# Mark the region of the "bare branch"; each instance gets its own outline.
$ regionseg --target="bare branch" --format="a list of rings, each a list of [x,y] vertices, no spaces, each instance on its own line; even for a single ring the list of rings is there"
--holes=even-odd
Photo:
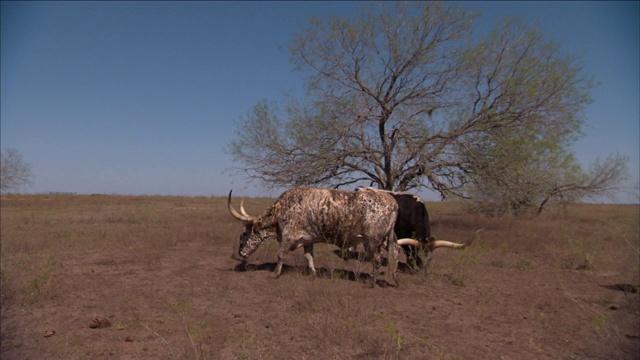
[[[476,41],[470,26],[474,16],[456,7],[432,2],[366,3],[361,13],[353,18],[334,16],[323,21],[313,19],[308,27],[295,36],[289,47],[292,63],[307,75],[306,87],[308,98],[302,102],[289,98],[284,112],[272,104],[260,101],[239,124],[237,138],[229,146],[230,153],[240,162],[250,178],[275,186],[308,185],[344,186],[368,180],[381,188],[405,190],[428,187],[443,196],[471,197],[470,185],[499,171],[503,173],[524,174],[520,169],[509,170],[510,162],[490,162],[501,154],[489,155],[504,134],[519,133],[542,149],[538,152],[542,159],[553,151],[545,153],[544,149],[564,148],[579,136],[583,120],[579,113],[590,100],[589,93],[594,81],[581,75],[582,70],[575,58],[561,54],[556,44],[544,41],[538,29],[514,22],[501,23],[487,38]],[[496,188],[510,182],[499,176],[489,181]],[[533,178],[521,183],[531,184],[541,179]],[[538,167],[544,168],[545,160]]]

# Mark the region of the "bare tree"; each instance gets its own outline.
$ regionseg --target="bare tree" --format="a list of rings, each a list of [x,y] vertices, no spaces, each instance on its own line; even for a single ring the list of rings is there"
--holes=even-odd
[[[603,162],[596,160],[586,173],[581,167],[573,154],[562,145],[562,136],[554,131],[532,130],[525,127],[515,129],[503,129],[488,132],[483,140],[470,144],[465,144],[459,149],[461,156],[470,158],[469,162],[473,164],[464,193],[474,200],[470,202],[470,210],[490,214],[501,214],[508,213],[519,215],[534,212],[540,214],[547,205],[554,203],[565,204],[591,198],[611,195],[615,191],[623,190],[628,176],[627,164],[628,157],[617,155],[611,155]]]
[[[554,129],[568,141],[582,126],[580,111],[590,100],[588,92],[593,85],[591,79],[581,76],[582,71],[575,58],[563,55],[555,44],[544,40],[537,29],[512,22],[502,23],[484,39],[474,40],[471,24],[475,16],[455,7],[431,2],[409,3],[367,3],[359,15],[352,20],[334,16],[325,21],[313,19],[308,28],[297,35],[290,45],[292,63],[307,75],[307,101],[300,101],[287,96],[283,109],[273,102],[261,101],[238,123],[237,138],[229,144],[230,152],[249,177],[269,186],[321,185],[338,187],[359,182],[369,182],[382,189],[405,190],[424,187],[437,191],[444,197],[451,195],[466,196],[465,187],[477,167],[472,156],[461,156],[460,148],[483,140],[490,131],[528,126],[533,131]]]
[[[592,163],[587,173],[580,173],[572,177],[577,181],[572,181],[568,179],[563,182],[557,181],[558,182],[548,184],[546,192],[539,203],[536,213],[538,215],[542,212],[546,204],[551,200],[556,199],[563,205],[569,202],[573,202],[587,198],[593,199],[604,196],[612,198],[615,191],[624,191],[628,190],[624,183],[629,179],[627,163],[629,159],[628,156],[617,155],[609,155],[603,162],[598,159]]]
[[[21,154],[15,148],[6,148],[0,156],[1,157],[0,168],[0,191],[5,192],[15,190],[19,190],[21,186],[33,184],[33,175],[31,171],[31,165],[25,162],[24,161]]]

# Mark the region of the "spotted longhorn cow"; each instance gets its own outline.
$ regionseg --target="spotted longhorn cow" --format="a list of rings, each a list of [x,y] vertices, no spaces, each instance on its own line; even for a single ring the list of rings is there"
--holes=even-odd
[[[409,265],[417,269],[426,267],[432,256],[432,251],[440,247],[458,248],[459,249],[467,247],[472,243],[478,233],[485,229],[480,229],[465,243],[456,243],[443,240],[436,240],[431,235],[430,225],[428,212],[423,200],[418,196],[410,193],[389,191],[368,187],[358,187],[355,191],[376,191],[389,194],[395,199],[398,205],[398,213],[394,228],[394,231],[398,239],[397,243],[401,246],[405,253]],[[420,255],[422,251],[427,257],[425,262]]]
[[[273,274],[275,278],[280,276],[284,260],[288,252],[302,247],[313,277],[317,276],[313,260],[313,244],[318,242],[331,243],[345,249],[363,242],[366,252],[373,258],[372,287],[377,283],[377,277],[382,260],[382,249],[390,248],[387,275],[391,274],[396,285],[398,284],[397,275],[397,250],[395,235],[393,231],[398,212],[398,204],[390,194],[377,191],[346,191],[316,188],[293,188],[284,193],[259,217],[248,215],[241,202],[239,213],[231,204],[231,190],[228,197],[228,209],[232,216],[243,222],[245,226],[240,238],[238,252],[231,257],[244,262],[266,240],[274,238],[279,242],[276,267]]]

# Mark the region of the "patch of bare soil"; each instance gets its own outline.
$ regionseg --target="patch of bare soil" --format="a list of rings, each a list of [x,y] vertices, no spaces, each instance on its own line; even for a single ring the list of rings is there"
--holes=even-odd
[[[582,211],[564,220],[550,218],[502,220],[444,213],[433,214],[435,235],[448,234],[449,240],[462,239],[479,227],[488,228],[468,251],[437,250],[426,273],[401,272],[399,287],[367,287],[371,264],[339,258],[331,245],[318,245],[315,251],[319,278],[311,280],[301,250],[290,253],[280,279],[269,276],[275,265],[275,242],[269,243],[243,266],[231,259],[242,226],[225,213],[224,200],[205,198],[183,199],[73,198],[45,207],[45,199],[27,197],[30,208],[14,199],[2,199],[2,288],[1,359],[394,359],[639,359],[640,350],[640,323],[638,207]],[[247,205],[251,214],[266,208],[269,200]],[[616,211],[614,223],[606,213]],[[599,238],[595,246],[586,241]]]

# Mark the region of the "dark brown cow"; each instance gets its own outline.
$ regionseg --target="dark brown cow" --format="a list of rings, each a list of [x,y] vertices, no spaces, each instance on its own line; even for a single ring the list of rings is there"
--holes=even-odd
[[[372,286],[376,284],[379,268],[382,262],[382,249],[390,248],[387,275],[391,273],[397,286],[397,248],[393,230],[398,211],[398,205],[391,195],[377,191],[345,191],[316,188],[295,188],[284,192],[260,217],[248,216],[241,204],[239,213],[231,206],[231,191],[228,198],[228,210],[235,218],[244,222],[245,227],[240,239],[239,253],[232,255],[234,259],[245,261],[266,239],[275,238],[280,244],[277,264],[273,274],[276,278],[280,276],[286,253],[302,246],[310,269],[315,278],[316,272],[313,261],[313,244],[318,242],[331,243],[345,249],[363,242],[366,251],[373,259]]]
[[[409,265],[417,269],[426,267],[432,255],[432,251],[439,247],[464,248],[471,245],[477,234],[485,229],[478,230],[468,242],[462,244],[441,240],[435,240],[431,235],[430,225],[428,212],[423,200],[417,195],[401,192],[397,192],[382,190],[370,187],[358,187],[355,191],[376,191],[386,193],[392,196],[398,204],[398,216],[394,227],[394,231],[398,239],[398,244],[400,244],[404,251]],[[420,255],[421,250],[426,256],[426,261],[425,263]]]

